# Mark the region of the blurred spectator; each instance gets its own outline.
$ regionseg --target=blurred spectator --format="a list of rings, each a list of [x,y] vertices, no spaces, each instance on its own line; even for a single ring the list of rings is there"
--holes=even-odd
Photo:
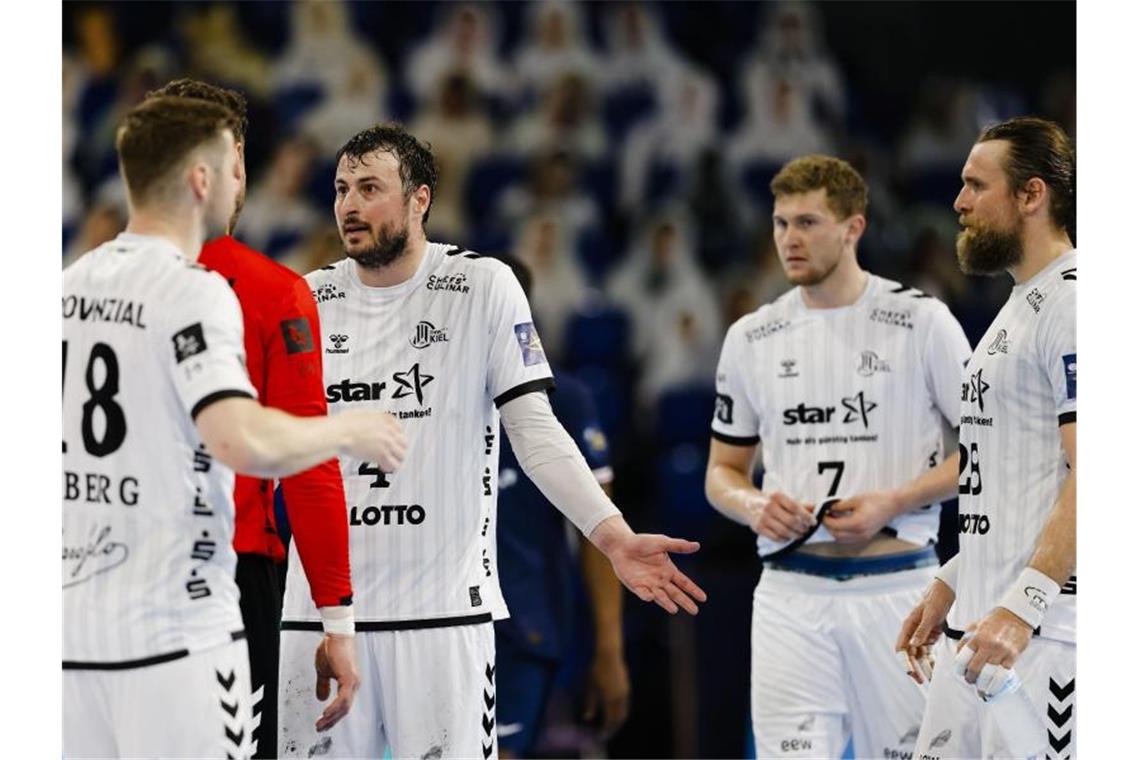
[[[365,126],[382,122],[386,119],[384,104],[384,79],[374,55],[357,55],[346,61],[342,79],[333,85],[322,100],[301,118],[300,129],[316,143],[320,157],[329,161],[349,138]]]
[[[726,269],[718,279],[723,317],[726,328],[741,317],[774,300],[792,287],[786,278],[775,247],[770,220],[763,220],[757,227],[748,247],[748,255],[746,259]]]
[[[334,263],[345,257],[343,245],[335,223],[328,223],[316,227],[294,248],[280,259],[279,263],[288,267],[299,274],[304,275]]]
[[[440,178],[431,208],[430,236],[434,239],[455,242],[467,242],[469,235],[464,194],[470,169],[475,159],[490,152],[494,141],[493,127],[478,98],[474,85],[467,74],[457,70],[441,80],[438,94],[425,103],[420,116],[411,124],[410,131],[432,147]]]
[[[973,117],[975,96],[973,88],[964,82],[957,82],[941,77],[932,77],[923,84],[911,122],[899,150],[899,165],[905,176],[911,176],[926,170],[950,170],[957,174],[977,135],[980,128]]]
[[[514,186],[507,189],[498,203],[498,215],[509,228],[518,229],[526,219],[541,213],[560,220],[569,244],[575,247],[583,232],[600,224],[601,212],[595,200],[581,191],[577,183],[580,165],[571,154],[561,149],[537,154],[531,161],[528,182],[523,186]]]
[[[359,38],[350,23],[351,19],[347,5],[343,0],[298,0],[290,5],[290,39],[285,49],[273,64],[272,81],[276,93],[300,87],[312,87],[327,95],[345,91],[354,79],[359,86],[368,85],[367,95],[379,99],[386,88],[386,74],[382,62],[371,47]]]
[[[207,4],[190,4],[180,26],[181,35],[188,60],[189,73],[197,78],[224,83],[242,90],[252,97],[263,97],[268,93],[269,77],[269,60],[246,39],[239,22],[235,5],[222,3]]]
[[[458,70],[467,76],[480,96],[506,100],[511,96],[511,84],[507,72],[500,61],[497,50],[497,20],[494,5],[480,3],[440,4],[440,23],[430,37],[413,50],[408,57],[405,69],[408,87],[421,104],[427,102],[439,92],[444,80]]]
[[[656,94],[663,83],[668,83],[674,75],[687,66],[686,62],[672,46],[663,31],[655,9],[640,2],[623,2],[606,6],[604,21],[606,48],[602,62],[603,69],[600,84],[602,95],[629,88],[648,87]]]
[[[835,126],[840,125],[846,112],[846,95],[841,71],[827,50],[816,9],[807,3],[795,2],[782,2],[771,6],[761,25],[757,49],[747,58],[741,83],[743,99],[751,113],[769,108],[769,94],[781,80],[802,93],[807,109],[818,108],[825,120]]]
[[[83,188],[73,166],[73,160],[80,135],[77,119],[77,105],[83,85],[83,74],[76,58],[65,51],[62,58],[62,218],[65,248],[70,236],[75,230],[83,211]]]
[[[742,256],[744,232],[750,216],[750,208],[732,180],[731,173],[719,150],[708,146],[699,156],[693,181],[690,186],[687,201],[696,224],[698,258],[707,271],[718,271]]]
[[[521,226],[516,237],[516,244],[513,255],[529,267],[532,278],[530,301],[546,351],[555,360],[562,360],[566,322],[587,293],[586,280],[564,226],[559,217],[549,214],[537,214],[528,218]]]
[[[160,86],[173,77],[176,67],[172,56],[166,47],[154,43],[135,52],[118,80],[113,101],[101,113],[87,125],[79,159],[82,174],[87,187],[95,187],[109,178],[117,179],[118,167],[115,146],[116,135],[122,120],[128,111],[141,101],[146,92]]]
[[[113,239],[125,229],[127,219],[124,210],[113,202],[101,202],[92,206],[85,216],[76,236],[64,254],[62,265],[64,269],[85,253]]]
[[[243,208],[236,236],[251,247],[275,258],[284,254],[300,242],[317,224],[331,215],[331,209],[316,209],[306,197],[304,192],[316,153],[316,145],[307,137],[295,136],[285,140],[278,145],[265,175],[251,190]]]
[[[580,6],[567,0],[540,0],[528,6],[527,36],[518,50],[514,60],[514,68],[524,96],[547,92],[554,83],[568,74],[577,74],[592,88],[599,76],[599,64],[585,37]]]
[[[812,114],[806,91],[792,79],[776,77],[755,78],[747,116],[729,142],[727,153],[729,164],[740,168],[750,163],[780,164],[798,155],[830,152],[831,145],[823,126]]]
[[[607,137],[597,113],[594,95],[587,80],[578,73],[568,72],[553,80],[543,92],[539,108],[525,113],[518,118],[505,140],[505,149],[522,156],[529,156],[541,151],[566,150],[582,160],[596,161],[607,153]]]
[[[655,205],[687,195],[701,155],[719,142],[719,134],[716,118],[720,95],[713,79],[692,67],[677,70],[662,86],[663,106],[658,115],[633,128],[626,138],[621,155],[621,206],[628,212],[633,212],[645,205]]]
[[[695,382],[713,382],[710,368],[715,366],[723,330],[715,293],[696,263],[690,220],[682,209],[669,209],[649,221],[640,234],[626,260],[612,275],[607,286],[607,295],[629,313],[633,326],[633,349],[643,368],[637,393],[639,404],[648,409],[660,393],[670,388]]]

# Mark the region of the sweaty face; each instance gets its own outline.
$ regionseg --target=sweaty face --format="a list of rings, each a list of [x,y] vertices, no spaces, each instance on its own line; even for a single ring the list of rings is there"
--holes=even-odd
[[[959,214],[959,222],[963,228],[958,235],[956,245],[957,258],[962,271],[968,274],[994,275],[1003,272],[1020,263],[1023,257],[1022,222],[1016,211],[1015,199],[1002,168],[1002,163],[1009,144],[1001,139],[975,144],[962,171],[963,187],[955,201],[954,208]]]
[[[773,213],[773,235],[779,258],[789,281],[796,285],[811,286],[823,282],[834,272],[841,259],[847,225],[827,205],[826,190],[821,188],[807,193],[780,196],[775,201]]]
[[[238,211],[239,198],[243,195],[243,173],[232,133],[227,129],[222,132],[221,161],[212,169],[213,179],[206,202],[205,216],[206,240],[217,238],[227,233],[229,222],[235,218]],[[209,158],[216,158],[216,152],[210,151],[213,155]]]
[[[405,253],[409,235],[410,202],[404,193],[396,157],[387,151],[377,151],[358,158],[347,155],[341,157],[336,174],[336,198],[334,210],[339,232],[347,256],[369,270],[392,264]]]

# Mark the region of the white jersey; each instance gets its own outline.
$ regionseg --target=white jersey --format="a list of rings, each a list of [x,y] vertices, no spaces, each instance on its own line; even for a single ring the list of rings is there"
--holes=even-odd
[[[408,623],[491,614],[497,619],[506,616],[496,565],[496,503],[498,484],[499,406],[524,393],[554,387],[523,290],[510,269],[501,262],[453,247],[429,242],[417,273],[407,281],[392,287],[366,287],[359,279],[355,262],[349,259],[307,275],[320,311],[325,380],[330,415],[358,407],[389,411],[400,419],[410,443],[406,457],[398,472],[384,476],[375,464],[344,456],[340,460],[348,508],[355,614],[358,623]],[[295,550],[291,548],[283,620],[310,623],[319,619]]]
[[[239,303],[224,279],[184,260],[172,243],[159,238],[124,233],[75,261],[63,274],[63,658],[65,667],[123,664],[177,656],[223,644],[242,629],[232,547],[234,473],[206,453],[191,418],[212,401],[229,396],[256,396],[245,371],[242,321]]]
[[[948,624],[959,630],[991,611],[1028,564],[1069,471],[1060,436],[1060,426],[1076,420],[1076,250],[1061,256],[1028,281],[1016,286],[970,359],[961,394],[960,454],[963,460],[959,488],[960,565],[957,596]],[[1076,580],[1074,575],[1049,610],[1041,627],[1041,635],[1064,641],[1075,641]]]
[[[962,370],[971,350],[960,326],[940,300],[871,274],[863,294],[850,306],[831,309],[807,309],[798,287],[733,324],[726,335],[717,372],[717,397],[711,435],[724,443],[745,446],[762,442],[765,491],[781,491],[798,500],[818,505],[829,496],[847,497],[866,491],[899,487],[943,460],[942,419],[957,423]],[[935,503],[893,518],[887,528],[901,539],[924,545],[937,539],[940,505]],[[777,550],[781,544],[759,535],[756,542],[761,556]],[[835,540],[822,524],[807,543]]]

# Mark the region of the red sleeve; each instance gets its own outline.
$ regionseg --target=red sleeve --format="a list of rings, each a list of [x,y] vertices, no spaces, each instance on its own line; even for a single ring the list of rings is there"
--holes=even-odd
[[[347,511],[339,464],[335,458],[306,471],[280,480],[293,537],[317,607],[351,603],[352,591],[349,560]],[[299,278],[288,296],[276,308],[276,334],[269,336],[267,354],[265,404],[299,416],[315,416],[327,413],[322,371],[321,334],[317,307],[306,281]]]

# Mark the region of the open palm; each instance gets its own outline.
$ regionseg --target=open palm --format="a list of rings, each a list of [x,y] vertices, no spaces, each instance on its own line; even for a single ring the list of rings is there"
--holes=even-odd
[[[678,613],[678,607],[693,615],[697,614],[698,608],[694,600],[703,602],[708,598],[703,590],[676,567],[670,557],[669,553],[688,554],[699,550],[699,543],[657,534],[634,534],[626,538],[610,557],[616,576],[626,587],[643,601],[656,603],[671,614]]]

